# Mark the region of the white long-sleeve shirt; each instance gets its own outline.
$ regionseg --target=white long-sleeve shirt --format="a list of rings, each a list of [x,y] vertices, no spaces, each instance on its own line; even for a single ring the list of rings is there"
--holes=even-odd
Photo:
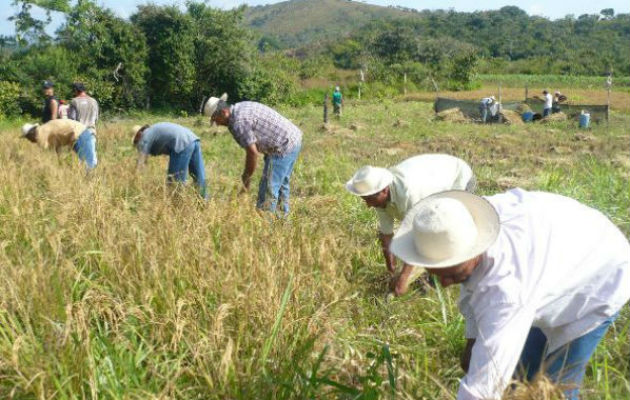
[[[544,109],[552,108],[553,102],[553,97],[550,92],[545,95],[545,100]]]
[[[394,219],[402,220],[407,212],[419,201],[428,196],[446,190],[464,190],[474,174],[466,162],[456,157],[444,154],[424,154],[407,159],[390,169],[393,175],[393,180],[390,186],[390,201],[385,209],[377,209],[379,220],[379,231],[384,234],[392,234],[394,230]]]
[[[461,381],[457,399],[499,399],[512,377],[531,326],[540,328],[548,339],[548,354],[592,330],[620,310],[630,297],[630,245],[624,235],[603,214],[572,199],[554,194],[513,189],[505,193],[487,197],[500,215],[501,227],[498,239],[485,253],[480,264],[461,288],[459,307],[466,320],[466,337],[475,339],[468,373]]]

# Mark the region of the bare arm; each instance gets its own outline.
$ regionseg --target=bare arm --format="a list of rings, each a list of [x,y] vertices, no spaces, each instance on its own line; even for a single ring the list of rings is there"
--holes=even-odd
[[[386,266],[389,272],[392,274],[395,272],[396,266],[395,258],[393,254],[389,251],[389,247],[393,238],[393,234],[387,234],[379,233],[379,240],[380,240],[383,253],[385,260]]]
[[[57,100],[52,100],[51,103],[51,120],[57,119],[58,117],[58,104]]]
[[[244,171],[242,175],[242,181],[245,189],[249,190],[251,178],[256,168],[257,164],[258,153],[256,144],[254,143],[246,147],[246,153],[245,166]]]
[[[137,160],[136,165],[136,171],[140,171],[145,164],[148,157],[149,156],[145,153],[140,153]]]

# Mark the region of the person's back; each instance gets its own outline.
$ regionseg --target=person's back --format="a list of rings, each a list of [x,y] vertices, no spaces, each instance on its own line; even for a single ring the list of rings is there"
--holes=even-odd
[[[402,218],[418,201],[432,194],[447,190],[465,190],[473,177],[473,172],[466,162],[456,157],[445,154],[425,154],[412,157],[403,161],[390,169],[395,180],[390,187],[390,201],[396,209],[390,211],[398,218]]]
[[[145,130],[139,143],[138,144],[139,148],[143,153],[153,155],[169,155],[172,153],[179,153],[193,142],[200,139],[191,130],[183,126],[174,123],[166,122],[161,122],[152,125]]]
[[[251,131],[255,137],[258,151],[265,154],[285,154],[301,143],[302,133],[299,128],[286,118],[271,108],[263,104],[249,101],[244,101],[233,105],[229,125],[230,130],[237,141],[242,147],[246,147],[250,144],[241,142],[249,135],[240,135],[248,132],[239,132],[243,130]]]
[[[618,228],[600,212],[569,198],[555,194],[514,190],[486,198],[500,214],[501,230],[497,240],[488,251],[488,256],[494,260],[494,266],[490,268],[485,279],[504,282],[502,295],[506,301],[522,305],[535,314],[533,325],[542,329],[549,339],[550,351],[582,334],[616,312],[630,297],[630,245]]]
[[[77,121],[66,119],[54,119],[42,125],[38,126],[38,133],[37,140],[38,144],[44,148],[53,148],[57,150],[64,146],[73,146],[80,135],[86,128],[84,125]]]
[[[544,96],[544,107],[545,109],[549,109],[552,108],[553,100],[553,95],[552,97],[551,93],[546,93]]]
[[[337,105],[341,105],[342,101],[342,95],[340,91],[334,91],[332,97],[333,104]]]
[[[70,106],[69,117],[80,122],[90,129],[95,130],[96,122],[99,116],[99,111],[98,102],[93,98],[87,95],[80,95],[72,99]]]

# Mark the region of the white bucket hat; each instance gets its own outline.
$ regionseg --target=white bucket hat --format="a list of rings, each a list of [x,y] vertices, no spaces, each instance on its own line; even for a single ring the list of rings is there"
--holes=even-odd
[[[386,187],[390,185],[393,180],[393,175],[388,169],[369,166],[364,166],[356,172],[352,178],[345,185],[346,189],[351,193],[358,196],[368,196],[376,193],[382,190]]]
[[[443,192],[427,197],[416,204],[406,215],[390,246],[390,251],[409,265],[431,268],[445,268],[457,265],[481,254],[496,240],[500,227],[498,214],[492,205],[484,198],[465,191],[456,190]]]
[[[204,106],[203,113],[205,116],[210,117],[214,114],[220,101],[227,101],[228,97],[227,93],[224,93],[221,97],[217,98],[218,97],[210,97],[206,102]]]
[[[23,125],[21,129],[22,129],[22,136],[26,136],[30,131],[33,128],[39,126],[39,124],[38,123],[34,124],[27,123]]]

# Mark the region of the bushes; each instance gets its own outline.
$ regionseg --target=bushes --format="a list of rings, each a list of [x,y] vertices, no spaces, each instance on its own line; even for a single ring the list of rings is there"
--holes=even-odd
[[[21,114],[21,110],[19,102],[20,88],[18,83],[5,81],[0,81],[0,119],[5,118],[11,116],[15,116]]]

